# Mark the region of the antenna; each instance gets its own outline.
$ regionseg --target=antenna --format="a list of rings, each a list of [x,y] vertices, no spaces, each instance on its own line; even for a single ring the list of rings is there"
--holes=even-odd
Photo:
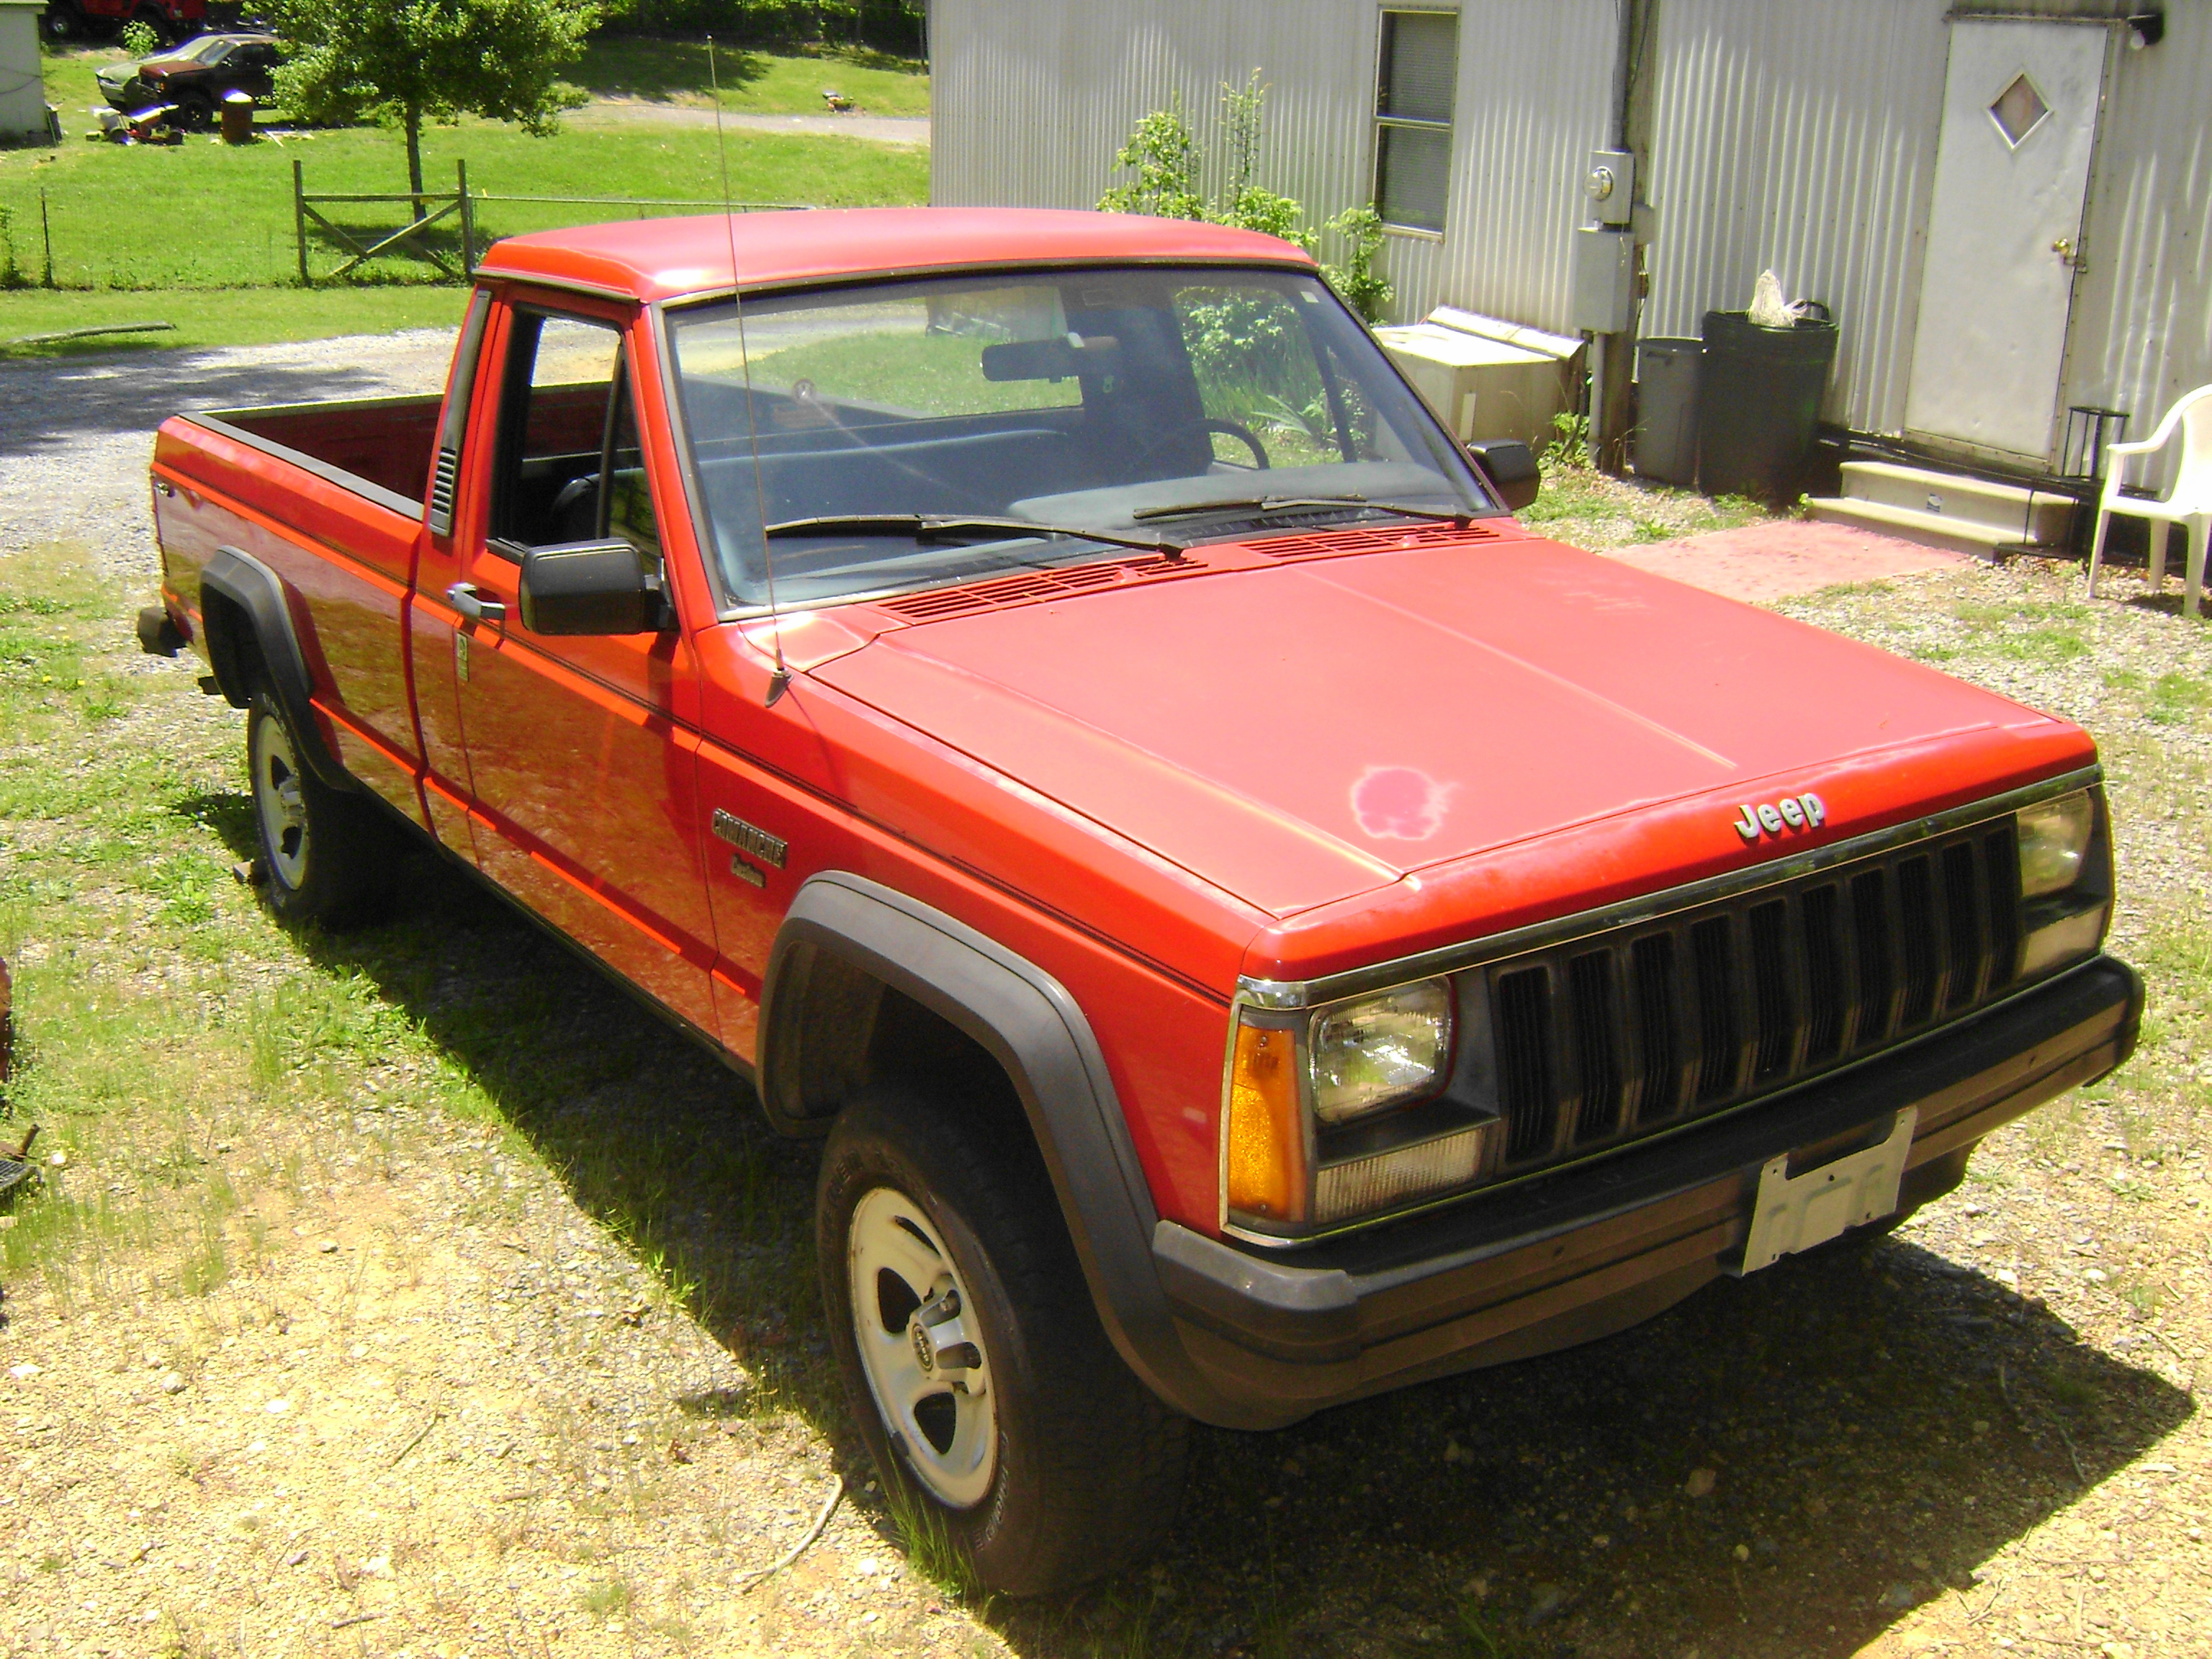
[[[757,516],[762,530],[761,544],[771,625],[775,663],[763,706],[773,707],[787,689],[791,676],[784,657],[773,568],[772,545],[766,532],[768,523],[761,473],[757,414],[754,402],[750,352],[746,339],[726,151],[714,37],[708,33],[707,40],[726,230],[732,270],[732,291],[744,379],[748,433],[752,460]]]

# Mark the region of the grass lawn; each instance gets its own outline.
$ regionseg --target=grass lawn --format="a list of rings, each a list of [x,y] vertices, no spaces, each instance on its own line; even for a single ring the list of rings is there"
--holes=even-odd
[[[200,134],[179,148],[121,147],[74,139],[60,149],[0,152],[0,208],[9,215],[0,268],[11,258],[18,280],[38,281],[45,268],[40,200],[44,192],[55,281],[65,288],[174,289],[283,284],[296,280],[290,171],[301,160],[311,193],[383,193],[405,188],[404,152],[396,133],[362,129],[324,131],[230,149]],[[471,120],[425,134],[425,174],[431,189],[450,188],[457,160],[467,161],[471,189],[499,194],[720,199],[720,173],[713,131],[674,125],[567,132],[538,139],[501,124]],[[919,203],[927,197],[927,156],[912,150],[844,139],[733,131],[728,135],[731,193],[738,202],[864,205]],[[477,216],[481,241],[525,230],[647,213],[647,209],[488,204]],[[48,58],[48,92],[72,134],[87,127],[94,69],[119,55],[106,48]],[[420,280],[427,267],[392,260],[374,274],[389,281]],[[391,207],[352,209],[363,229],[400,222]],[[328,250],[315,263],[324,271],[337,262]]]
[[[884,116],[924,116],[929,112],[929,78],[926,63],[865,49],[830,46],[769,51],[717,46],[716,62],[725,108],[763,113],[824,112],[823,88],[836,88],[866,113]],[[592,41],[571,78],[595,94],[699,105],[709,101],[708,53],[703,42],[605,36]]]
[[[102,290],[88,292],[32,289],[0,292],[0,360],[145,348],[234,346],[459,325],[465,293],[455,285],[392,284],[356,287],[172,289],[157,292]],[[167,321],[174,331],[99,337],[15,348],[7,343],[23,336],[145,321]]]

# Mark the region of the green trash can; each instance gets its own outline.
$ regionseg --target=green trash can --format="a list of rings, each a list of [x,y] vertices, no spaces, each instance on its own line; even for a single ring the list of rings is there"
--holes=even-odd
[[[1698,489],[1708,495],[1738,495],[1778,504],[1795,500],[1811,452],[1817,418],[1837,351],[1838,331],[1824,306],[1814,305],[1820,316],[1800,318],[1792,327],[1773,328],[1752,324],[1745,312],[1708,312],[1703,323],[1704,356],[1698,401]]]

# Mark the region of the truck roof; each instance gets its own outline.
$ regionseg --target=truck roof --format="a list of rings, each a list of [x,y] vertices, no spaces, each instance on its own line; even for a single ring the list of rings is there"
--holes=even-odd
[[[1264,234],[1203,222],[1090,211],[961,208],[799,209],[734,215],[737,280],[748,289],[864,276],[1030,264],[1141,263],[1265,263],[1311,270],[1312,257],[1290,243]],[[494,244],[480,263],[479,274],[585,288],[646,302],[726,291],[733,285],[731,233],[724,215],[594,224],[515,236]]]

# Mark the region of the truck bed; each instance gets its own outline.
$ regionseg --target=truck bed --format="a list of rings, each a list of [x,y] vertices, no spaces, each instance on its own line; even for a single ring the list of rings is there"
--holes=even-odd
[[[199,424],[264,449],[283,452],[283,457],[349,488],[368,485],[373,490],[399,498],[419,513],[427,487],[442,394],[330,402],[210,411],[189,417]]]
[[[173,417],[158,433],[154,465],[156,524],[164,554],[163,602],[188,640],[198,639],[207,624],[203,576],[219,555],[252,561],[283,586],[309,683],[313,719],[340,765],[410,818],[422,816],[413,775],[418,759],[405,663],[405,614],[442,396],[434,395],[218,410]]]

